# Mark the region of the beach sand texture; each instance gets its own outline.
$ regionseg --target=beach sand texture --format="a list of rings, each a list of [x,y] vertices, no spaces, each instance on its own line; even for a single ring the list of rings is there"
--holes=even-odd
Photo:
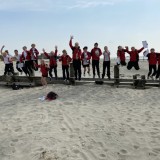
[[[151,88],[143,90],[138,90],[126,87],[115,88],[105,85],[86,84],[86,85],[71,86],[61,85],[50,85],[45,89],[41,89],[41,87],[33,88],[26,88],[15,91],[8,87],[0,87],[0,95],[1,99],[0,104],[0,160],[160,160],[160,92],[159,88]],[[126,67],[121,67],[120,70],[121,76],[125,78],[132,78],[132,74],[147,74],[148,68],[147,62],[140,62],[141,71],[127,71]],[[57,100],[49,102],[45,101],[40,101],[38,98],[45,95],[50,91],[54,91],[60,96]],[[3,69],[4,65],[1,61],[0,73],[3,74]],[[59,74],[61,74],[61,68],[59,64]],[[113,66],[112,69],[111,67],[113,78]],[[36,74],[41,75],[38,71]]]

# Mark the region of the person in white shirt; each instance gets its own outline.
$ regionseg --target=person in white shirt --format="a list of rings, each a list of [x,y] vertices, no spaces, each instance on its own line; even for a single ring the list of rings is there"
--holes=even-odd
[[[104,55],[103,66],[102,79],[104,79],[106,70],[107,67],[107,75],[109,80],[110,78],[110,51],[109,51],[107,46],[105,46],[104,48],[103,57]]]
[[[3,52],[3,50],[5,46],[3,45],[0,52],[1,52],[3,59],[3,60],[5,64],[4,74],[5,76],[10,73],[12,73],[13,76],[15,74],[14,71],[12,59],[12,57],[13,56],[9,55],[8,50],[7,50]]]

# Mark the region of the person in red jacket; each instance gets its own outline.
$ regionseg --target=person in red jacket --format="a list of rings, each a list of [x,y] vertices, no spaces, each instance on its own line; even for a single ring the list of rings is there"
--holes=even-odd
[[[156,79],[158,79],[160,76],[160,53],[157,53],[157,57],[158,67],[156,75]]]
[[[24,62],[24,66],[26,71],[26,75],[27,73],[30,77],[30,75],[33,71],[32,70],[32,66],[31,55],[30,51],[28,51],[26,46],[24,46],[23,49],[23,51],[20,59],[21,63]]]
[[[89,70],[87,72],[90,76],[90,65],[91,53],[87,51],[88,49],[88,48],[86,45],[83,49],[83,52],[81,57],[82,61],[82,64],[84,68],[84,76],[85,78],[86,68]]]
[[[130,52],[128,49],[128,47],[126,47],[126,51],[130,56],[130,61],[128,62],[127,69],[130,70],[131,70],[133,66],[136,70],[137,70],[141,69],[139,67],[138,60],[139,62],[139,54],[142,50],[143,52],[144,47],[143,47],[140,49],[138,50],[134,48],[136,47],[132,47]]]
[[[124,49],[123,48],[122,46],[118,46],[117,54],[117,58],[118,56],[120,60],[120,64],[123,66],[126,66],[126,61],[125,52],[128,50]]]
[[[70,56],[68,55],[66,50],[63,50],[62,52],[63,54],[59,59],[60,62],[62,62],[62,66],[63,78],[65,80],[69,80],[69,64],[71,61],[72,60]]]
[[[75,73],[75,80],[79,79],[80,81],[81,79],[81,55],[82,53],[78,43],[76,42],[74,47],[72,44],[73,36],[71,36],[70,40],[69,45],[72,50],[72,53],[73,65]]]
[[[35,44],[31,44],[31,48],[30,51],[32,64],[32,68],[36,71],[39,69],[35,67],[34,63],[35,61],[37,65],[38,63],[38,58],[39,52],[35,47],[37,46]]]
[[[157,60],[157,54],[155,53],[155,49],[153,48],[149,51],[151,52],[147,55],[148,59],[149,67],[148,80],[150,76],[153,80],[154,75],[155,76],[157,72],[156,68]],[[153,74],[152,72],[153,69]]]
[[[41,63],[39,66],[34,60],[33,64],[34,62],[35,67],[40,68],[40,70],[42,74],[41,80],[42,86],[47,87],[47,83],[46,79],[48,76],[48,72],[49,68],[48,64],[45,64],[45,62],[42,58]]]
[[[99,63],[100,57],[102,54],[102,52],[100,48],[98,48],[98,43],[96,43],[95,42],[94,47],[91,51],[92,62],[93,74],[93,78],[95,78],[95,67],[97,70],[97,74],[100,79],[100,74]]]
[[[55,78],[57,81],[57,55],[58,49],[57,51],[57,46],[55,46],[55,52],[51,51],[50,54],[46,53],[44,49],[43,50],[44,55],[50,60],[50,65],[49,63],[50,67],[49,71],[50,79],[52,79],[53,78],[52,71],[54,69]]]

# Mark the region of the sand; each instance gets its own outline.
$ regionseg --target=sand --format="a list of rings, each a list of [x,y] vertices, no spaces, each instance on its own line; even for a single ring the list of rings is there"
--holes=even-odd
[[[1,99],[0,104],[0,160],[160,160],[160,93],[159,88],[151,88],[143,90],[126,87],[115,88],[110,86],[104,85],[87,84],[85,85],[72,86],[60,85],[50,85],[45,89],[41,89],[41,87],[33,88],[25,88],[20,90],[14,91],[10,88],[4,87],[0,87],[0,95]],[[141,70],[137,72],[133,69],[130,73],[125,67],[121,67],[121,76],[130,78],[134,74],[147,74],[147,62],[141,62]],[[60,96],[57,100],[49,102],[37,99],[45,95],[50,91],[54,91]],[[1,69],[3,68],[3,64],[1,64]],[[3,73],[2,69],[0,72]]]

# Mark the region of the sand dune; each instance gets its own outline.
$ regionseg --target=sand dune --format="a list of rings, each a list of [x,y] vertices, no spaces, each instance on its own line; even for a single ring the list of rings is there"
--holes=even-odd
[[[49,85],[46,89],[41,90],[40,87],[36,88],[31,88],[14,91],[9,88],[4,87],[0,87],[0,96],[1,98],[0,105],[0,160],[160,160],[160,105],[159,88],[152,88],[144,90],[137,90],[125,87],[126,88],[116,88],[105,85],[86,84],[82,86]],[[147,62],[142,62],[140,71],[134,71],[128,72],[125,67],[121,68],[121,73],[126,77],[131,77],[134,73],[141,74],[147,73]],[[60,96],[57,100],[49,102],[45,101],[40,101],[38,98],[45,95],[50,91],[54,91]]]

